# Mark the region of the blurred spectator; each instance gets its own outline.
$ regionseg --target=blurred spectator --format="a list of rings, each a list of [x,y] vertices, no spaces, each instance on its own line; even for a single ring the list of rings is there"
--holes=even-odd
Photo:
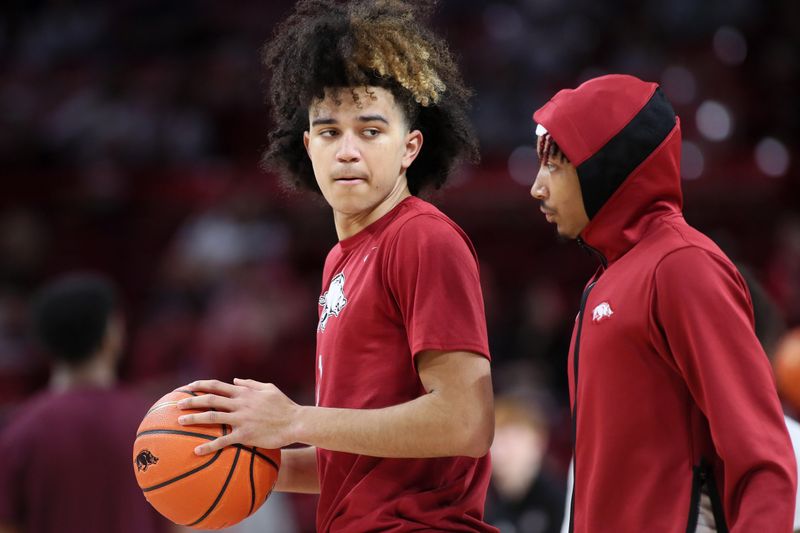
[[[284,222],[275,218],[269,211],[266,199],[260,198],[256,191],[242,191],[231,195],[217,205],[190,218],[177,233],[173,247],[175,268],[201,285],[212,286],[219,283],[236,267],[249,263],[285,260],[289,243],[289,233]]]
[[[567,302],[558,285],[541,279],[531,284],[521,296],[521,323],[517,333],[514,352],[516,356],[536,363],[545,376],[541,384],[565,384],[559,391],[566,396],[566,355],[568,351],[572,325],[570,320]]]
[[[35,283],[45,267],[48,249],[48,233],[44,222],[33,210],[22,208],[14,208],[0,212],[0,284],[13,286],[28,289]]]
[[[798,476],[800,479],[800,423],[795,419],[800,412],[797,408],[800,404],[795,402],[800,399],[800,362],[800,329],[787,331],[786,324],[780,310],[753,272],[748,267],[741,267],[740,270],[748,286],[753,306],[755,332],[767,356],[771,361],[777,375],[778,389],[791,411],[785,418],[793,446],[798,468]],[[800,491],[796,497],[795,513],[793,531],[800,531]],[[782,358],[791,358],[788,368],[782,368]]]
[[[38,295],[31,314],[35,336],[53,359],[49,390],[31,399],[23,405],[0,435],[0,527],[4,532],[142,533],[164,531],[166,523],[146,502],[131,472],[131,439],[149,405],[148,401],[116,386],[115,368],[124,344],[124,321],[114,290],[106,280],[92,276],[75,276],[61,279],[47,286]]]
[[[778,390],[782,397],[787,410],[795,417],[800,417],[800,327],[786,332],[780,339],[775,349],[773,363],[777,377]]]
[[[286,226],[272,215],[265,200],[254,194],[235,193],[219,206],[191,217],[177,232],[166,258],[164,271],[153,306],[134,343],[134,355],[130,365],[131,375],[138,379],[167,379],[176,385],[200,377],[230,381],[235,377],[246,375],[252,378],[276,383],[292,391],[308,388],[308,373],[313,376],[313,349],[304,333],[313,327],[313,318],[304,302],[313,302],[314,294],[289,266],[287,257],[289,236]]]
[[[26,316],[30,291],[45,268],[48,246],[47,232],[43,221],[31,210],[19,208],[0,211],[0,427],[2,427],[8,411],[45,383],[47,376],[47,365],[31,345],[26,334]]]
[[[27,302],[26,295],[18,289],[0,286],[0,427],[1,429],[10,411],[19,403],[23,401],[44,384],[47,380],[47,363],[29,343],[27,335]]]
[[[791,324],[800,324],[800,218],[795,214],[782,220],[776,232],[777,242],[769,268],[769,285],[776,298],[778,304]]]
[[[486,515],[488,521],[506,533],[557,533],[560,528],[564,510],[564,481],[553,472],[546,459],[549,432],[547,420],[543,412],[530,399],[526,400],[513,396],[500,396],[495,403],[495,436],[491,451],[493,464],[492,482],[487,502]]]

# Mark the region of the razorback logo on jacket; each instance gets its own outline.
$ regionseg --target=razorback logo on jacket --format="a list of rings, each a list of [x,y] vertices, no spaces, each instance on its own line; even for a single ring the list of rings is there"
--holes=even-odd
[[[598,323],[602,321],[611,317],[614,313],[609,303],[607,302],[602,302],[594,308],[592,318],[593,323]]]

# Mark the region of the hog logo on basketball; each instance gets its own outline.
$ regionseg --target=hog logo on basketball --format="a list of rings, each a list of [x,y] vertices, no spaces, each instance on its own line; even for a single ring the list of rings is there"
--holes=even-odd
[[[154,456],[148,449],[143,449],[137,456],[135,461],[136,463],[137,471],[146,471],[148,466],[155,465],[159,461],[158,457]]]
[[[595,323],[598,323],[602,321],[611,317],[614,313],[608,302],[603,302],[595,307],[593,311],[592,321]]]
[[[324,332],[327,324],[328,319],[332,316],[338,317],[341,312],[347,303],[347,299],[344,293],[344,289],[345,277],[343,272],[335,276],[331,281],[328,290],[319,298],[319,305],[323,306],[318,325],[318,330]]]

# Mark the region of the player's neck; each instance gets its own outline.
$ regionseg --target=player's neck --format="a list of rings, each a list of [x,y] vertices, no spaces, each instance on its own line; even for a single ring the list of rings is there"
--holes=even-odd
[[[111,365],[101,357],[96,357],[77,367],[72,367],[62,363],[57,363],[54,367],[50,378],[49,387],[52,391],[63,391],[86,387],[99,388],[110,388],[116,383],[115,369]]]
[[[341,241],[353,236],[361,231],[385,215],[411,194],[404,179],[402,185],[394,189],[379,203],[370,209],[353,214],[343,213],[334,210],[334,220],[338,238]]]

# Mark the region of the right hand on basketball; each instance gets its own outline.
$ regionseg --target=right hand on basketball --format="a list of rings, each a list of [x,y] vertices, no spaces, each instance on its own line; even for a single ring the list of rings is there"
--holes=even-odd
[[[207,393],[182,400],[177,405],[182,409],[214,409],[201,413],[181,415],[178,420],[181,425],[211,424],[227,424],[232,428],[230,433],[197,447],[194,452],[200,455],[212,453],[229,445],[240,444],[270,449],[277,449],[295,442],[293,435],[293,424],[301,407],[292,401],[272,384],[249,380],[235,379],[233,385],[216,380],[202,380],[191,383],[187,388],[193,391]]]

